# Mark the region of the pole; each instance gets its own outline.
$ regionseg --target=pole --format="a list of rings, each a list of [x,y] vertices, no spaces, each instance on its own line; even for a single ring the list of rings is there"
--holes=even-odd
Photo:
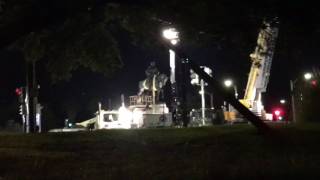
[[[234,85],[235,97],[237,100],[238,98],[238,92],[237,87],[238,86]]]
[[[177,124],[177,111],[178,113],[177,103],[178,99],[177,94],[177,87],[175,75],[176,75],[175,70],[176,63],[175,56],[175,51],[171,49],[169,49],[169,57],[170,63],[169,61],[170,67],[170,74],[171,92],[172,98],[171,103],[172,119],[175,124]]]
[[[292,113],[292,119],[293,123],[296,123],[297,122],[296,118],[295,105],[294,90],[294,83],[291,79],[290,81],[290,85],[291,99]]]
[[[171,49],[169,50],[170,60],[170,80],[171,84],[174,84],[176,82],[175,75],[175,63],[176,65],[175,60],[175,52]]]
[[[204,81],[202,78],[200,84],[201,82],[201,95],[202,109],[202,125],[205,125],[205,98],[204,85]]]
[[[210,93],[210,101],[211,109],[214,109],[213,100],[213,95],[214,94]]]
[[[35,61],[32,61],[32,80],[33,102],[32,107],[33,105],[33,120],[32,118],[33,124],[33,132],[39,132],[39,122],[37,122],[37,109],[38,99],[37,95],[38,91],[37,91],[36,74]]]
[[[189,123],[189,119],[187,111],[187,95],[186,78],[187,72],[189,72],[188,61],[188,59],[183,59],[180,64],[181,68],[180,88],[180,94],[181,102],[180,100],[181,118],[184,127],[187,127]]]
[[[156,89],[155,84],[156,75],[153,76],[152,89],[152,98],[153,98],[152,102],[153,100],[152,105],[153,113],[155,113],[155,103],[156,105],[155,100],[156,96],[155,91],[156,91],[155,87]]]
[[[30,101],[29,84],[29,63],[26,62],[26,88],[25,88],[26,93],[25,102],[26,109],[25,128],[25,132],[28,133],[30,132],[30,107],[29,105]]]

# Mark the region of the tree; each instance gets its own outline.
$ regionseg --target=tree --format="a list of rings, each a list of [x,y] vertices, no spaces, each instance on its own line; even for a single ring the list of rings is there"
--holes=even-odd
[[[320,89],[319,84],[320,78],[318,77],[309,82],[306,82],[300,83],[298,89],[302,90],[301,91],[299,95],[300,97],[295,99],[299,99],[298,100],[297,104],[299,121],[301,123],[316,122],[320,122],[320,120],[318,114],[320,102]]]

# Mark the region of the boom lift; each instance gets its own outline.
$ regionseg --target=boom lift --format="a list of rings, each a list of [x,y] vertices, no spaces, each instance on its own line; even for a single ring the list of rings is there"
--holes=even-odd
[[[268,83],[269,81],[270,73],[275,46],[278,35],[278,23],[276,19],[271,20],[273,21],[264,21],[257,40],[257,45],[253,53],[249,54],[252,62],[250,73],[249,75],[245,93],[244,98],[239,101],[248,108],[254,113],[264,119],[270,119],[270,115],[266,114],[264,108],[262,101],[262,93],[266,92]]]

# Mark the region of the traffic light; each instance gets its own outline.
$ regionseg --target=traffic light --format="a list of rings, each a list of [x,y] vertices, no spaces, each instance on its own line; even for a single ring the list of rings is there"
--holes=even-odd
[[[191,84],[194,85],[199,85],[200,83],[199,76],[192,70],[190,70],[190,74]]]
[[[21,96],[23,94],[22,87],[18,88],[17,89],[16,87],[15,92],[17,96]]]
[[[22,104],[24,100],[23,101],[24,98],[23,89],[21,86],[20,88],[16,88],[15,91],[15,92],[18,97],[20,103]]]
[[[19,108],[19,114],[22,115],[24,114],[23,109],[23,105],[20,105]]]
[[[285,112],[282,110],[282,109],[278,108],[273,111],[273,112],[275,119],[273,120],[283,120]]]

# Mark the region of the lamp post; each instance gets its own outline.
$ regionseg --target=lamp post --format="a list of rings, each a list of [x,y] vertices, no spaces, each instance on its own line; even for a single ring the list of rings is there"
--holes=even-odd
[[[171,49],[169,49],[170,69],[170,75],[171,91],[172,97],[173,95],[172,102],[172,113],[173,121],[176,122],[177,111],[178,107],[177,87],[176,80],[176,66],[175,51]],[[163,29],[162,36],[167,40],[169,40],[172,45],[177,45],[177,44],[179,41],[179,32],[174,28],[169,28],[164,30]]]
[[[207,86],[207,85],[203,79],[199,79],[199,76],[191,70],[190,71],[191,84],[194,85],[200,86],[201,88],[200,92],[199,92],[201,96],[201,101],[202,121],[202,125],[205,125],[205,106],[205,86]],[[206,73],[211,77],[212,77],[212,69],[211,69],[208,67],[204,66],[200,66],[204,71]],[[211,108],[213,108],[213,96],[211,92],[210,94],[210,98]]]
[[[233,87],[234,91],[234,95],[237,100],[238,98],[238,92],[237,87],[233,82],[231,79],[226,79],[224,82],[225,87],[229,88],[232,87]],[[228,111],[230,111],[231,107],[229,103],[228,107]],[[226,107],[227,109],[227,105],[224,103]]]
[[[232,86],[234,90],[234,94],[236,99],[238,99],[238,92],[236,84],[235,86],[232,80],[231,79],[227,79],[224,81],[224,85],[228,88]]]
[[[295,86],[299,78],[294,79],[296,80],[290,80],[290,88],[291,98],[292,114],[292,119],[293,123],[296,123],[297,122],[296,115],[295,99],[294,94]],[[312,73],[307,72],[307,73],[304,74],[304,80],[305,80],[309,81],[313,77]]]
[[[168,28],[163,31],[163,37],[171,42],[172,45],[177,45],[177,44],[179,41],[179,35],[178,31],[174,28]],[[176,82],[175,75],[175,64],[176,66],[175,57],[175,52],[171,49],[169,49],[170,67],[170,80],[171,84],[174,84]]]

